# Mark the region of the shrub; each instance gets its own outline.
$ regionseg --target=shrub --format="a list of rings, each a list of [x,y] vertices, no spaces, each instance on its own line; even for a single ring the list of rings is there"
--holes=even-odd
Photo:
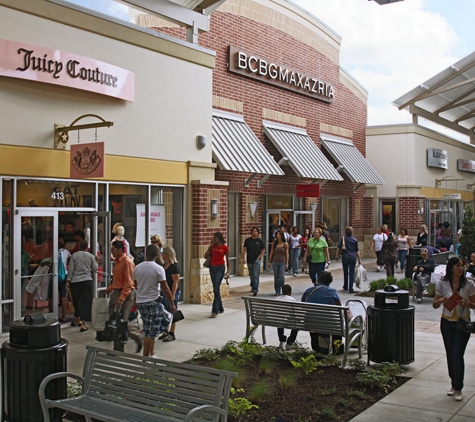
[[[258,409],[258,406],[253,404],[247,399],[242,397],[236,398],[230,398],[228,401],[228,413],[234,416],[239,416],[254,408]],[[231,395],[238,393],[243,393],[244,391],[243,389],[239,389],[231,388]]]
[[[370,388],[375,389],[379,389],[384,390],[387,394],[387,389],[392,381],[391,377],[381,372],[377,371],[372,371],[370,372],[363,372],[356,375],[357,378],[360,383]]]
[[[252,402],[259,402],[261,401],[268,396],[272,394],[272,386],[268,383],[264,381],[260,381],[253,386],[249,394],[249,397]]]
[[[316,371],[319,366],[323,366],[323,363],[317,361],[315,355],[314,356],[313,354],[306,357],[301,358],[297,361],[291,360],[291,364],[296,368],[301,369],[305,372],[306,375],[308,375],[312,372]]]
[[[294,385],[297,379],[297,376],[295,372],[287,372],[289,373],[281,374],[279,377],[279,384],[282,390],[288,389]]]
[[[413,284],[411,279],[409,278],[402,278],[404,279],[397,280],[395,284],[401,289],[404,290],[408,290],[412,285]]]
[[[387,279],[378,279],[380,280],[375,280],[369,283],[370,291],[373,292],[377,290],[382,289],[388,284]]]
[[[364,371],[366,368],[366,364],[363,360],[359,359],[349,359],[348,362],[348,368],[351,370]]]

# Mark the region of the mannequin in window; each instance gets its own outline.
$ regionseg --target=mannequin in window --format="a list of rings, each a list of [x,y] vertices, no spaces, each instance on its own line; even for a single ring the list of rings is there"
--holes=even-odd
[[[121,241],[124,245],[124,252],[127,256],[131,257],[130,250],[130,246],[129,242],[125,239],[125,228],[122,226],[117,226],[116,231],[117,229],[117,234],[112,240],[111,244],[112,244],[116,241]]]

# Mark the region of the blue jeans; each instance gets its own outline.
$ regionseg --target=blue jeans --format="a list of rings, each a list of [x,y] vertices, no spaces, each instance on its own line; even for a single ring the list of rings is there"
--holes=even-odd
[[[356,258],[347,258],[343,257],[342,259],[342,263],[344,274],[344,284],[343,288],[351,293],[353,292],[353,287],[355,276]]]
[[[224,312],[224,309],[222,303],[220,292],[220,288],[225,272],[225,265],[221,265],[219,266],[211,266],[209,269],[211,280],[212,280],[214,297],[212,308],[212,313],[217,314],[220,312]]]
[[[398,259],[400,263],[400,269],[402,272],[405,268],[405,262],[408,251],[409,250],[399,250],[397,251],[398,255]]]
[[[468,342],[470,338],[470,334],[457,330],[457,322],[448,321],[444,318],[441,318],[440,328],[444,343],[446,354],[449,375],[451,379],[451,386],[456,390],[460,391],[463,389],[464,369],[464,353]]]
[[[272,265],[273,270],[274,274],[274,285],[275,293],[277,294],[281,294],[281,290],[283,286],[285,283],[285,263],[283,262],[273,262]]]
[[[325,261],[323,262],[318,263],[310,262],[309,265],[309,275],[314,285],[315,284],[316,284],[321,273],[324,271],[326,262]]]
[[[290,254],[289,259],[292,267],[293,273],[294,274],[298,274],[298,270],[300,253],[300,248],[296,248],[294,249],[290,249]]]
[[[259,284],[260,270],[261,264],[261,260],[258,259],[252,263],[247,263],[250,278],[251,286],[253,292],[258,292]]]

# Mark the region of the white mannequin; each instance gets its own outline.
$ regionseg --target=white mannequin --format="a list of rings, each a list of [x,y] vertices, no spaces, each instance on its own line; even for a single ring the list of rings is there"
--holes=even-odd
[[[131,257],[130,251],[130,247],[129,242],[125,239],[124,234],[125,236],[125,228],[122,226],[117,226],[116,231],[117,229],[117,235],[112,239],[111,244],[115,241],[121,241],[124,243],[125,247],[124,252],[127,256]]]

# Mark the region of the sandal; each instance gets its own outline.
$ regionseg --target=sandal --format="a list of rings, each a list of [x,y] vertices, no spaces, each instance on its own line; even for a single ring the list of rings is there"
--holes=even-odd
[[[88,327],[81,327],[80,330],[80,332],[84,332],[88,331]]]

